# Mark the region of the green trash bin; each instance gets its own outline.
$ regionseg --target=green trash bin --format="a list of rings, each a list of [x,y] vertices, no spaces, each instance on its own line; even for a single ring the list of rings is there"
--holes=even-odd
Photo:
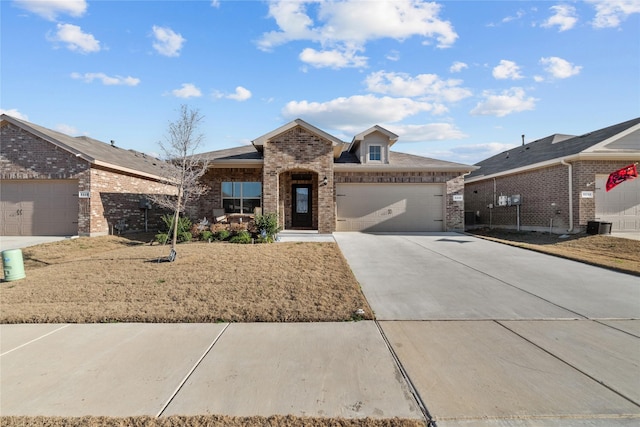
[[[2,258],[4,274],[4,281],[12,281],[22,279],[26,277],[23,261],[22,251],[19,249],[13,249],[2,251]]]

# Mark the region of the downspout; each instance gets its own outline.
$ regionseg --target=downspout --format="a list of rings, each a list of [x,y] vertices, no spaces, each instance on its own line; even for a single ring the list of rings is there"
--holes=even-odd
[[[568,163],[562,158],[561,163],[563,165],[568,166],[568,182],[569,204],[569,227],[568,232],[572,232],[574,227],[573,226],[573,191],[572,168],[572,164]]]

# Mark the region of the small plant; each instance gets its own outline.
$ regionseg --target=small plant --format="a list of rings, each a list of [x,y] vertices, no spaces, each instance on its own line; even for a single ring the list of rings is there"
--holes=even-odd
[[[213,233],[213,238],[218,241],[223,241],[229,238],[230,234],[231,234],[228,230],[224,229],[222,229]]]
[[[178,223],[177,242],[184,242],[191,241],[193,237],[190,231],[192,226],[192,221],[187,217],[178,217]],[[173,230],[173,223],[174,215],[163,215],[161,218],[166,228],[167,232],[158,233],[156,236],[156,239],[159,243],[164,244],[168,242],[171,230]]]
[[[203,241],[209,241],[213,240],[213,234],[212,232],[208,230],[205,230],[200,233],[200,239]]]
[[[258,231],[259,236],[266,242],[273,242],[276,235],[281,229],[278,223],[278,215],[275,213],[268,213],[263,215],[256,215],[255,220],[255,225]]]
[[[244,230],[240,231],[229,240],[232,243],[246,244],[250,244],[252,241],[251,235],[248,231]]]
[[[169,239],[169,235],[166,233],[159,233],[155,235],[156,242],[157,240],[160,244],[164,244],[163,245],[167,243]]]

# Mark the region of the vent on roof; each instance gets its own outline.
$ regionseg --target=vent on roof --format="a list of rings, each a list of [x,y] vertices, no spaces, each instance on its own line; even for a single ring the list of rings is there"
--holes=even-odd
[[[115,147],[115,141],[113,140],[110,141],[112,147]]]

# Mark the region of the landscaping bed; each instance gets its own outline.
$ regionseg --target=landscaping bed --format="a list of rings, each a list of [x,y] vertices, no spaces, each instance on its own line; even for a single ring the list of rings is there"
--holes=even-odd
[[[190,243],[177,246],[176,262],[162,262],[169,254],[169,247],[151,243],[153,235],[120,237],[110,236],[74,239],[26,248],[23,252],[26,274],[26,279],[0,283],[0,323],[86,323],[109,322],[304,322],[373,319],[373,315],[349,266],[335,243],[287,243],[244,245],[225,243]]]

